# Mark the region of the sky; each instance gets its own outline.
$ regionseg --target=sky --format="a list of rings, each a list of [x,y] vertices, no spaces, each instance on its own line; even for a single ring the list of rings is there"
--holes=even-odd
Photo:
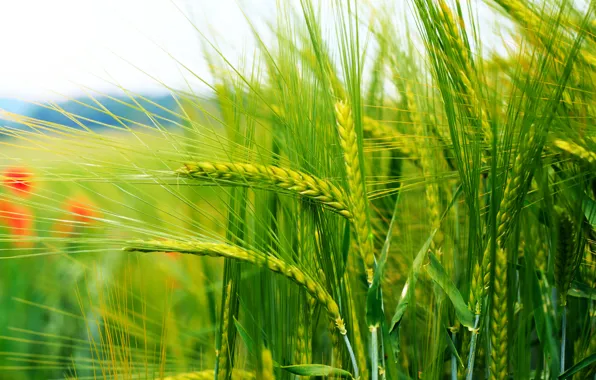
[[[185,85],[184,78],[192,77],[187,73],[183,74],[176,60],[183,64],[199,75],[208,76],[209,70],[201,55],[202,38],[196,28],[210,35],[215,35],[222,44],[222,50],[229,56],[239,57],[251,38],[250,31],[238,4],[231,0],[204,1],[134,0],[0,0],[0,97],[23,98],[40,98],[80,93],[87,87],[97,91],[113,91],[116,87],[114,83],[137,91],[155,91],[164,89],[156,80],[171,85]],[[242,8],[265,16],[270,0],[252,0]]]
[[[206,41],[197,30],[201,31],[211,41],[217,41],[222,52],[234,65],[243,57],[251,57],[256,48],[245,15],[257,25],[267,40],[265,20],[274,20],[277,0],[10,0],[0,0],[0,97],[39,100],[81,95],[89,89],[98,92],[114,92],[119,86],[137,92],[163,92],[164,84],[178,88],[191,86],[199,90],[204,87],[192,74],[181,68],[181,63],[201,78],[210,78],[209,69],[202,55],[201,47]],[[480,17],[491,19],[490,14],[483,10]]]

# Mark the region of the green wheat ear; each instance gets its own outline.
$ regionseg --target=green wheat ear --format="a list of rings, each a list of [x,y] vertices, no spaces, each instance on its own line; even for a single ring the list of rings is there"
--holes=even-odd
[[[553,143],[554,146],[560,150],[574,157],[584,163],[590,168],[596,171],[596,152],[588,150],[588,149],[580,145],[570,141],[560,140],[562,139],[556,139]]]
[[[272,187],[290,192],[324,205],[324,206],[348,219],[353,217],[348,207],[346,194],[330,182],[305,173],[281,167],[250,164],[219,162],[189,162],[175,172],[181,176],[192,179],[225,181],[232,184],[265,188]]]
[[[582,257],[583,251],[577,249],[577,237],[575,225],[570,216],[564,210],[559,210],[558,225],[557,224],[558,236],[558,240],[555,253],[554,268],[555,283],[563,306],[567,304],[568,293],[572,282],[575,277]]]
[[[358,139],[352,115],[352,110],[350,106],[343,102],[336,102],[335,107],[336,124],[341,147],[343,152],[350,203],[353,215],[353,226],[358,247],[360,253],[365,265],[368,284],[372,283],[375,260],[374,255],[374,249],[371,238],[372,234],[372,230],[367,215],[367,198],[365,194],[363,178],[359,156]]]
[[[304,288],[309,294],[325,307],[329,315],[334,322],[342,335],[347,333],[343,319],[340,315],[338,305],[324,288],[307,274],[297,267],[289,264],[271,255],[266,255],[227,244],[218,243],[186,242],[171,240],[150,240],[148,241],[132,241],[122,249],[129,252],[177,252],[187,254],[203,256],[222,257],[250,263],[256,265],[265,267],[273,272],[281,274]]]

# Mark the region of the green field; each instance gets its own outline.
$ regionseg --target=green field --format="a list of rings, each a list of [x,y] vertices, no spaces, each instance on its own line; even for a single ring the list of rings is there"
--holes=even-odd
[[[407,36],[402,35],[388,4],[335,1],[332,6],[304,0],[295,9],[281,1],[272,30],[276,39],[236,66],[207,42],[204,53],[213,70],[208,96],[164,87],[170,97],[168,109],[141,94],[76,102],[78,113],[62,105],[46,105],[70,123],[0,112],[0,379],[285,379],[338,377],[368,379],[596,379],[596,101],[596,2],[486,0],[497,16],[513,25],[500,31],[508,54],[484,50],[475,2],[411,0]],[[118,102],[120,115],[101,104]],[[332,15],[332,26],[321,15],[322,7]],[[85,108],[103,117],[90,120]]]

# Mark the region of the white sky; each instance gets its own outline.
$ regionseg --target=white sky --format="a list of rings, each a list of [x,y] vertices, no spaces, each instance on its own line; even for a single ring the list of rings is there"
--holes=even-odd
[[[244,10],[255,24],[265,29],[264,19],[274,20],[277,0],[8,0],[0,0],[0,88],[0,98],[47,99],[56,93],[69,96],[80,94],[85,86],[97,91],[113,91],[115,87],[106,81],[115,82],[132,91],[142,92],[163,90],[163,86],[150,79],[141,70],[172,86],[185,86],[184,78],[197,84],[188,73],[183,73],[171,55],[202,77],[209,78],[209,72],[201,53],[202,38],[185,16],[189,16],[197,28],[211,36],[215,35],[225,55],[235,64],[243,56],[251,57],[254,49],[251,32],[240,9]]]
[[[0,97],[21,98],[45,98],[55,92],[66,94],[80,93],[82,86],[88,86],[95,90],[107,90],[114,89],[105,80],[115,81],[130,90],[156,90],[162,88],[140,71],[143,70],[168,84],[184,85],[179,67],[168,53],[200,75],[208,75],[207,67],[201,56],[201,38],[191,23],[185,18],[184,13],[191,14],[195,25],[206,33],[211,29],[219,36],[217,41],[229,41],[223,48],[227,55],[239,57],[245,45],[251,38],[247,24],[237,4],[231,0],[202,1],[135,0],[0,0],[0,85]],[[246,12],[256,10],[261,14],[267,13],[268,0],[250,0],[251,7],[243,6]]]

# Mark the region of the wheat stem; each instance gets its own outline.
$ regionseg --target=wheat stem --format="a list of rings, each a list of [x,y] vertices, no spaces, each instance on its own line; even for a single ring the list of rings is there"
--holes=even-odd
[[[565,370],[565,355],[566,351],[567,329],[567,308],[565,304],[562,309],[561,326],[562,335],[561,338],[560,367],[561,372],[562,374]]]
[[[343,334],[343,338],[351,360],[354,372],[354,376],[357,380],[359,377],[359,370],[355,355],[351,345],[348,337],[347,334]]]
[[[425,182],[425,192],[428,208],[429,221],[431,230],[437,230],[431,245],[431,249],[436,250],[441,247],[443,240],[443,235],[440,229],[441,219],[440,210],[439,191],[437,183],[434,181],[435,165],[435,160],[433,156],[434,151],[430,148],[426,133],[425,127],[420,117],[414,96],[410,86],[406,86],[406,95],[407,105],[410,112],[410,118],[415,127],[419,145],[418,149],[420,153],[420,160]]]
[[[354,345],[356,358],[357,366],[360,370],[362,378],[367,378],[367,369],[366,365],[367,359],[364,345],[356,312],[356,305],[355,292],[353,292],[348,273],[355,270],[351,269],[345,272],[343,282],[348,301],[350,304],[349,310],[350,314],[351,326]],[[349,258],[347,266],[354,267],[355,258]]]
[[[378,357],[379,353],[378,352],[378,332],[376,327],[370,327],[371,339],[371,380],[378,380],[378,372],[379,374],[378,365],[379,360]]]
[[[450,363],[451,365],[451,379],[453,380],[457,380],[458,369],[456,356],[454,351],[453,353],[452,351]],[[451,331],[451,338],[452,340],[454,345],[457,345],[457,332],[455,331]]]
[[[466,374],[466,380],[473,380],[474,365],[475,361],[476,345],[479,333],[479,328],[480,314],[476,314],[474,324],[474,328],[471,333],[472,335],[470,340],[470,344],[468,358]]]

